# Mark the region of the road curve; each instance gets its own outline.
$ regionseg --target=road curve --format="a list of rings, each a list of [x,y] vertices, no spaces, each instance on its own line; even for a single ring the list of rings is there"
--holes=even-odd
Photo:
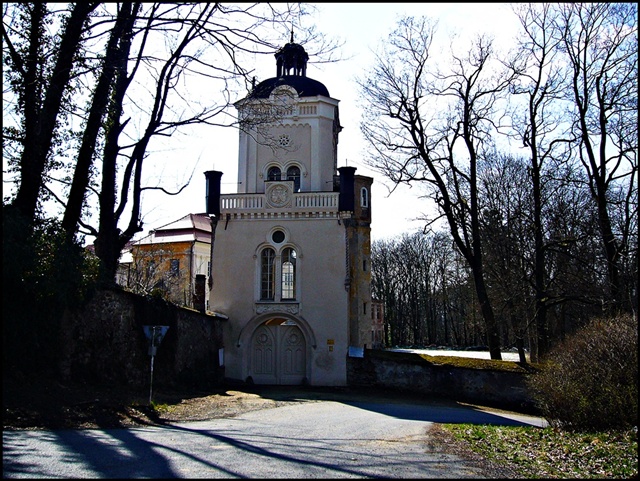
[[[492,476],[471,461],[429,448],[429,431],[433,423],[465,423],[546,426],[544,419],[509,412],[485,410],[469,406],[422,403],[411,401],[395,403],[321,400],[250,412],[231,418],[141,428],[44,431],[3,431],[3,478],[334,478],[486,478]]]

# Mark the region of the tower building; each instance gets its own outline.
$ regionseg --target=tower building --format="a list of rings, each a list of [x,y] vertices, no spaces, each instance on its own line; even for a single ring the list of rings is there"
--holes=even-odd
[[[224,362],[226,378],[258,384],[307,384],[319,386],[339,386],[347,384],[347,357],[362,350],[370,342],[371,330],[370,251],[371,193],[372,177],[356,175],[354,167],[338,167],[338,140],[342,129],[339,119],[339,101],[331,96],[324,84],[306,76],[308,55],[302,46],[293,42],[293,34],[291,40],[276,53],[276,75],[255,85],[246,97],[235,103],[240,123],[237,194],[220,194],[221,171],[207,171],[207,211],[212,220],[211,270],[209,279],[210,309],[228,316],[224,329]]]

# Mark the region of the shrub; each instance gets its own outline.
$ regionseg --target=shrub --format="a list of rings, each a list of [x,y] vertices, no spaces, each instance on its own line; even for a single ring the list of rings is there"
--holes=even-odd
[[[59,343],[60,321],[66,308],[78,306],[89,298],[97,280],[98,272],[97,259],[82,248],[79,241],[68,242],[58,221],[51,219],[37,219],[32,226],[16,211],[3,205],[3,286],[4,302],[2,307],[3,319],[3,375],[31,375],[36,374],[49,375],[55,369],[60,348]]]
[[[618,316],[607,319],[595,319],[551,350],[542,370],[529,378],[528,385],[539,408],[552,426],[575,430],[592,430],[624,428],[637,426],[638,408],[638,322],[633,316]]]

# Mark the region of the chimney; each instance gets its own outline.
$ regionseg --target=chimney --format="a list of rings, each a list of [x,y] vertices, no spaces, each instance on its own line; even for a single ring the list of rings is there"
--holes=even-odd
[[[195,277],[195,289],[193,302],[194,304],[194,309],[204,314],[206,308],[205,303],[205,294],[206,276],[203,274],[197,274]]]
[[[355,188],[354,183],[354,176],[356,169],[355,167],[345,167],[338,168],[340,175],[339,206],[339,211],[348,211],[353,212],[355,200],[354,192]]]
[[[204,173],[206,177],[206,213],[211,216],[212,215],[219,219],[220,213],[220,200],[221,188],[220,190],[222,172],[216,171],[208,171]]]

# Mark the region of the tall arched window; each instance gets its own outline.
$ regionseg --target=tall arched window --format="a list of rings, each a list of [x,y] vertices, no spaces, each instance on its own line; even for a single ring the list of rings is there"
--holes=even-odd
[[[266,248],[261,253],[261,285],[260,296],[261,300],[274,300],[275,296],[275,251],[270,248]]]
[[[369,194],[367,188],[363,187],[361,189],[361,207],[366,208],[368,207],[369,201]]]
[[[281,299],[296,299],[296,251],[291,248],[285,248],[281,257],[282,261],[281,270]]]
[[[277,167],[273,166],[268,169],[267,176],[267,180],[270,181],[280,181],[281,179],[281,171],[279,167]]]
[[[292,166],[287,169],[287,180],[292,181],[290,180],[294,181],[294,192],[299,192],[300,190],[300,176],[301,178],[300,168],[296,166]]]

